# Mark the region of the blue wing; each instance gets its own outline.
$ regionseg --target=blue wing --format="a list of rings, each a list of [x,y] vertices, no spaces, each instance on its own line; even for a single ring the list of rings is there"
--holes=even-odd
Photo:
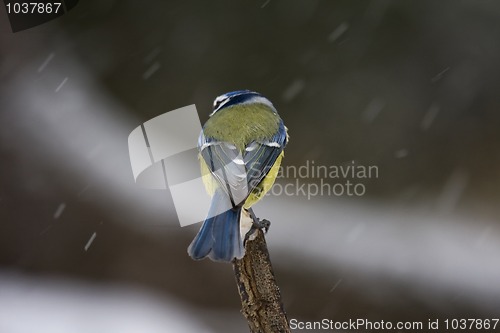
[[[245,150],[244,159],[247,175],[247,181],[251,192],[263,180],[270,170],[283,150],[287,142],[287,136],[286,129],[281,120],[280,123],[279,130],[273,137],[268,140],[262,141],[254,141],[247,146]]]
[[[233,207],[241,206],[249,195],[268,173],[283,150],[287,142],[287,135],[286,128],[281,120],[279,126],[277,133],[272,137],[267,140],[254,141],[247,145],[244,151],[240,152],[238,148],[231,143],[218,141],[212,138],[205,137],[202,131],[199,140],[199,144],[200,154],[206,163],[210,171],[226,194],[230,199]]]
[[[246,169],[242,154],[233,144],[227,142],[223,142],[212,139],[206,139],[202,133],[201,137],[205,138],[205,142],[200,149],[200,155],[205,162],[210,172],[219,184],[219,188],[223,190],[230,200],[231,204],[228,208],[235,207],[245,200],[249,192],[246,174]]]

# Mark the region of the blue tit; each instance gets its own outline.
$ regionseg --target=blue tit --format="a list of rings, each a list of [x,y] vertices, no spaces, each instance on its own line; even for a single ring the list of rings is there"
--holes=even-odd
[[[229,262],[236,258],[240,259],[245,255],[244,240],[240,233],[240,224],[242,212],[255,218],[251,208],[258,201],[270,190],[277,176],[288,138],[287,129],[272,103],[259,93],[247,90],[228,92],[216,98],[213,105],[213,111],[203,127],[198,141],[199,157],[203,181],[207,191],[212,197],[211,205],[206,219],[188,249],[189,256],[197,260],[208,257],[214,261]]]

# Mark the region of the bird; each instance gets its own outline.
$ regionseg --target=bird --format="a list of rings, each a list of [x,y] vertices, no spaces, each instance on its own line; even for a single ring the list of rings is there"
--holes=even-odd
[[[245,242],[256,229],[269,228],[269,221],[257,219],[251,207],[264,197],[271,188],[278,174],[286,145],[289,139],[288,130],[271,101],[258,92],[247,90],[237,90],[220,95],[213,101],[213,110],[202,128],[198,141],[199,159],[203,183],[206,190],[212,198],[208,214],[199,231],[188,248],[188,255],[197,261],[207,257],[216,262],[231,262],[235,259],[241,259],[245,254]],[[252,228],[243,237],[240,232],[240,224],[244,215],[252,219]]]

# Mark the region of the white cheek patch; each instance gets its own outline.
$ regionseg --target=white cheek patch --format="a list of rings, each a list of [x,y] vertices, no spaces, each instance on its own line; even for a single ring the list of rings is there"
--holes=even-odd
[[[216,100],[214,102],[214,111],[208,116],[210,117],[223,107],[226,104],[230,101],[230,97],[226,96],[227,95],[223,95],[216,98]]]
[[[219,103],[223,101],[223,100],[227,98],[227,95],[220,95],[222,96],[218,96],[214,101],[213,105],[214,107]]]

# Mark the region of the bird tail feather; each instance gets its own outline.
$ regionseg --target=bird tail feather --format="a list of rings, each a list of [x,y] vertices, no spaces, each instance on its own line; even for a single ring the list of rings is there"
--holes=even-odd
[[[208,218],[204,222],[200,230],[188,248],[188,252],[191,257],[196,260],[200,260],[208,256],[210,258],[215,261],[226,262],[230,262],[235,258],[241,259],[244,255],[244,248],[240,233],[240,227],[241,207],[233,208],[212,217],[210,213],[217,209],[219,202],[222,198],[223,193],[217,191],[214,195]]]

